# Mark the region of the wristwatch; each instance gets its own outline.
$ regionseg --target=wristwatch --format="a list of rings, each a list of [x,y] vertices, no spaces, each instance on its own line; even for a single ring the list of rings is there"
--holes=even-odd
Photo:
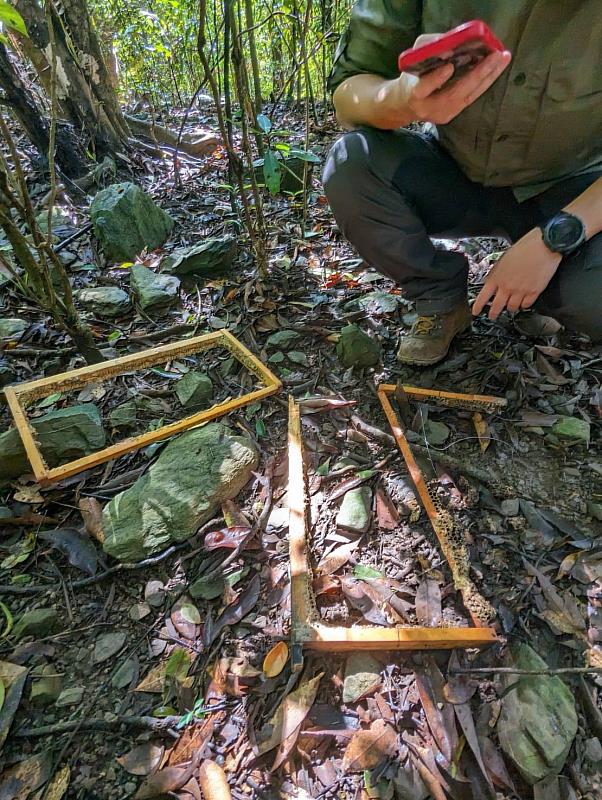
[[[585,226],[581,219],[574,215],[566,212],[560,212],[554,216],[546,223],[540,226],[544,243],[551,251],[564,255],[570,254],[576,251],[586,240],[586,231]]]

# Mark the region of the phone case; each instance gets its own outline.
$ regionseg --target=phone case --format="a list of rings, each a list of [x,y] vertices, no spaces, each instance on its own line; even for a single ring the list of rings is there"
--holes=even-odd
[[[486,56],[492,52],[504,50],[504,46],[493,33],[486,23],[480,20],[473,20],[457,27],[445,34],[439,39],[421,46],[405,50],[398,57],[398,67],[400,71],[410,72],[421,75],[447,63],[453,63],[456,69],[454,77],[457,77],[459,72],[467,71]]]

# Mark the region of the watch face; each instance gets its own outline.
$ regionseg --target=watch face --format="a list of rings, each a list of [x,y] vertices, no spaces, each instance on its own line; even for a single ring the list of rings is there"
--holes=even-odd
[[[559,214],[548,223],[546,232],[547,238],[552,249],[562,252],[573,247],[581,241],[584,230],[583,224],[579,218],[569,214]]]

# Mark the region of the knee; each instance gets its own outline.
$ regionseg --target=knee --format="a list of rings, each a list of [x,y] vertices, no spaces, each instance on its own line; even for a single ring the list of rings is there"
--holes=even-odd
[[[338,207],[347,202],[353,194],[353,187],[357,188],[365,181],[365,176],[369,173],[372,132],[356,130],[343,134],[332,147],[327,157],[323,172],[323,184],[325,193],[330,203],[336,211]]]

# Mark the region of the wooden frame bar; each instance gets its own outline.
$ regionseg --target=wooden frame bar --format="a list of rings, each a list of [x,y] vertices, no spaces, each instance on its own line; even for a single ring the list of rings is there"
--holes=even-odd
[[[289,397],[288,457],[289,465],[288,499],[289,507],[289,543],[291,590],[291,659],[293,671],[301,669],[303,664],[303,648],[319,651],[343,652],[353,650],[419,650],[463,648],[475,648],[490,645],[497,641],[497,635],[493,627],[451,627],[431,628],[419,626],[398,627],[360,626],[351,628],[327,625],[319,620],[312,587],[312,572],[309,554],[308,535],[309,531],[308,504],[302,442],[300,408],[293,398]]]
[[[88,366],[57,375],[4,388],[5,395],[36,479],[43,484],[60,480],[152,443],[159,441],[221,416],[253,402],[261,400],[279,391],[283,384],[268,368],[227,330],[220,330],[183,341],[160,346],[95,365]],[[35,432],[25,410],[28,404],[58,391],[68,391],[162,363],[170,359],[195,354],[214,347],[223,347],[254,375],[263,384],[261,388],[201,411],[153,431],[129,438],[86,456],[52,469],[48,467],[37,445]]]

